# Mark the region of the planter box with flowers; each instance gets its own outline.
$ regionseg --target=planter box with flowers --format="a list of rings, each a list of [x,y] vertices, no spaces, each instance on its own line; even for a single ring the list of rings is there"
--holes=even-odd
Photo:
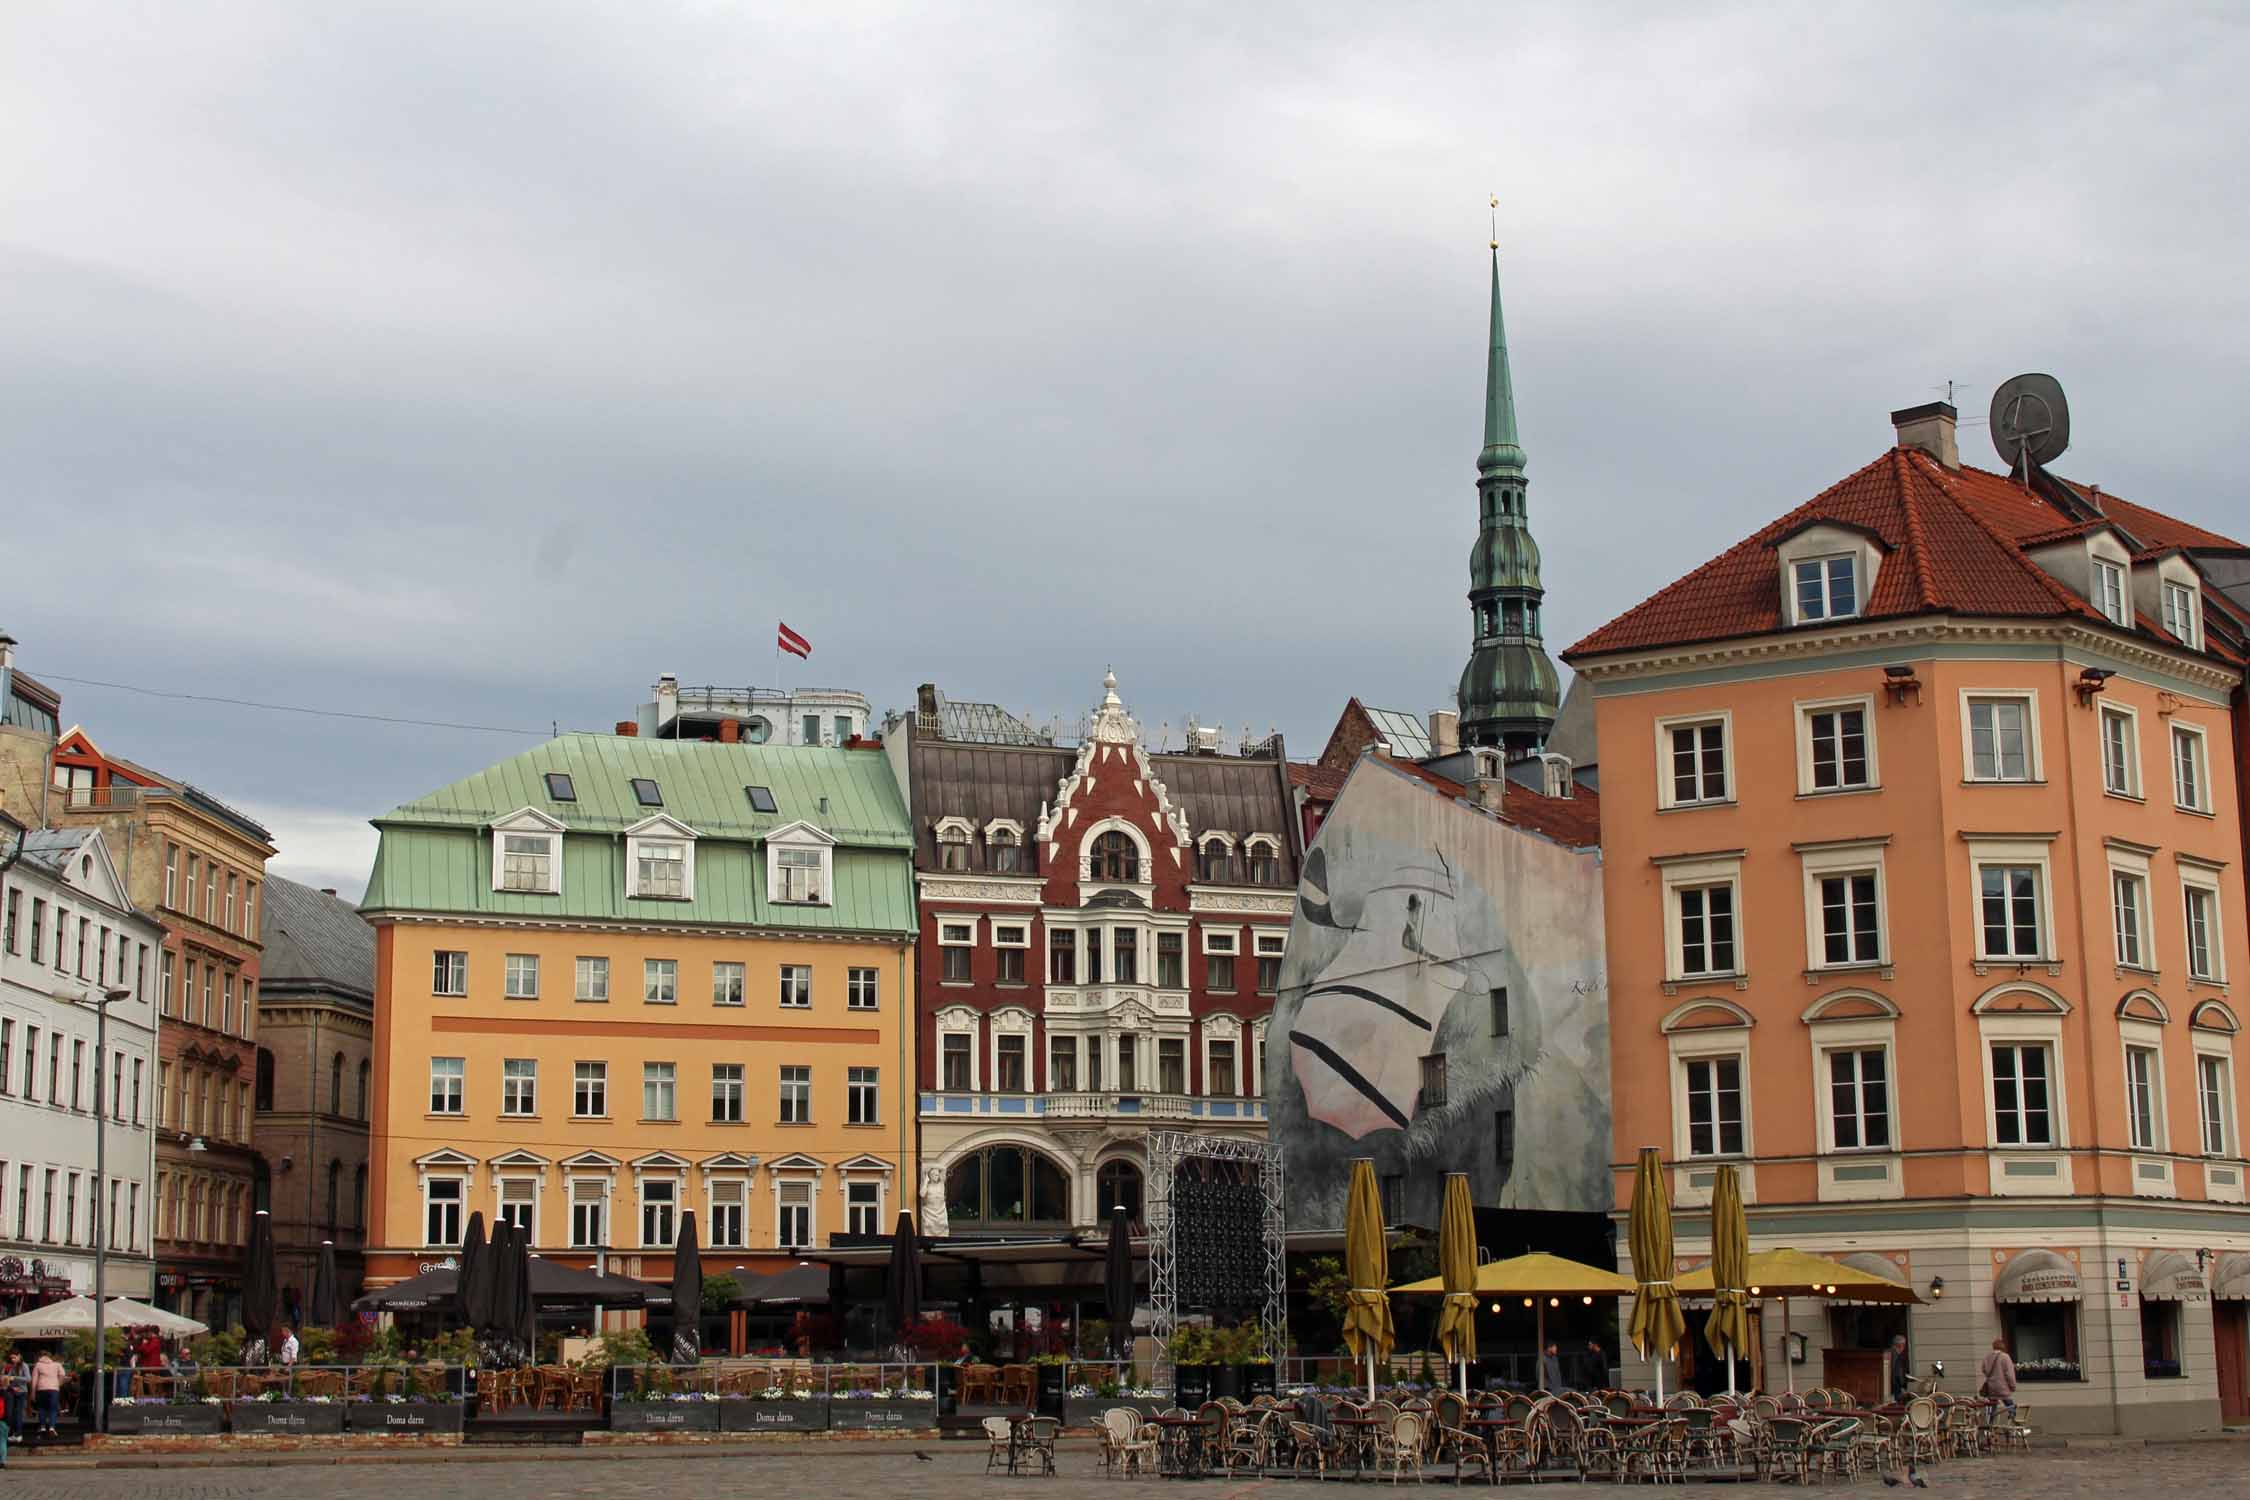
[[[727,1432],[790,1432],[823,1431],[828,1430],[830,1403],[826,1397],[805,1389],[776,1388],[766,1393],[749,1397],[728,1397],[718,1402],[720,1430]]]
[[[2064,1359],[2051,1357],[2020,1362],[2017,1367],[2018,1381],[2047,1382],[2076,1382],[2083,1379],[2081,1368],[2078,1364]]]
[[[272,1398],[247,1398],[228,1403],[229,1424],[236,1435],[334,1435],[343,1432],[344,1411],[342,1403],[331,1397],[278,1397]]]
[[[223,1430],[225,1411],[219,1398],[194,1398],[172,1401],[142,1397],[117,1397],[108,1405],[108,1431],[115,1436],[187,1436],[216,1435]]]
[[[828,1427],[837,1431],[899,1430],[934,1429],[937,1422],[937,1403],[933,1391],[894,1390],[890,1391],[838,1392],[832,1394],[828,1404]]]
[[[466,1404],[458,1400],[437,1400],[389,1395],[370,1399],[356,1399],[344,1405],[346,1431],[368,1432],[410,1436],[432,1433],[458,1434],[463,1432]]]
[[[611,1402],[609,1430],[627,1432],[697,1432],[714,1433],[720,1430],[720,1400],[708,1392],[676,1393],[665,1394],[627,1394],[619,1396]]]

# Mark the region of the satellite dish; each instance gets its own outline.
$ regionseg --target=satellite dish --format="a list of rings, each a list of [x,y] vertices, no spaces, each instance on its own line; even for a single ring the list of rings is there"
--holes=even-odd
[[[2014,473],[2051,462],[2067,448],[2069,433],[2068,407],[2059,382],[2047,374],[2022,374],[2003,383],[1994,393],[1990,410],[1990,435],[1998,452]]]

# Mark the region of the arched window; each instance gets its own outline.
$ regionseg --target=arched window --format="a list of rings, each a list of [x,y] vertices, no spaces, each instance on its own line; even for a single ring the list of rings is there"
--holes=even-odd
[[[1206,883],[1224,883],[1230,878],[1230,850],[1224,840],[1214,837],[1204,841],[1198,852],[1199,879]]]
[[[255,1107],[260,1111],[274,1110],[275,1078],[274,1056],[268,1048],[260,1047],[256,1054],[255,1089]]]
[[[369,1109],[370,1061],[363,1059],[358,1066],[356,1118],[363,1122],[369,1119]]]
[[[1069,1221],[1068,1179],[1062,1169],[1041,1153],[1018,1146],[995,1146],[964,1156],[947,1174],[948,1221],[955,1224],[1022,1225],[1063,1225]]]
[[[328,1166],[325,1225],[331,1233],[337,1228],[341,1175],[341,1161],[333,1158]]]
[[[954,825],[940,830],[938,834],[939,868],[949,871],[967,871],[970,867],[970,839],[968,830],[964,826]]]
[[[330,1113],[338,1116],[342,1115],[343,1081],[345,1060],[343,1052],[339,1051],[332,1058],[330,1086]]]
[[[1139,878],[1138,850],[1131,838],[1121,830],[1112,829],[1097,836],[1093,847],[1091,866],[1093,879],[1135,883]]]
[[[1016,873],[1023,869],[1021,836],[1004,829],[993,829],[988,836],[989,866],[994,873]]]
[[[1138,1224],[1143,1218],[1144,1199],[1143,1178],[1139,1169],[1131,1162],[1119,1160],[1105,1163],[1097,1173],[1097,1206],[1101,1219],[1106,1223],[1113,1207],[1121,1205],[1126,1208],[1128,1221]]]

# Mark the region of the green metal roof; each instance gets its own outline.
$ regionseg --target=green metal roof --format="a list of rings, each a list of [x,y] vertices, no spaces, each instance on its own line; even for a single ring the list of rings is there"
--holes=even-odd
[[[911,825],[886,757],[875,751],[663,740],[571,733],[443,787],[373,820],[382,837],[362,910],[447,912],[906,933],[914,931]],[[528,806],[565,824],[562,895],[492,890],[490,824]],[[693,901],[628,900],[625,895],[623,831],[662,812],[697,832]],[[762,842],[768,833],[801,821],[835,838],[830,906],[768,903]],[[549,797],[546,776],[553,771],[570,775],[575,801]],[[640,804],[630,783],[637,777],[656,782],[662,807]],[[775,813],[755,812],[745,789],[753,785],[772,791]]]

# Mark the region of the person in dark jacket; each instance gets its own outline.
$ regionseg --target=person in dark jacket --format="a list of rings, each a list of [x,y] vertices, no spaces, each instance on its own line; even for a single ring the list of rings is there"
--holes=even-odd
[[[1905,1334],[1893,1336],[1889,1352],[1889,1383],[1891,1398],[1894,1402],[1904,1402],[1914,1394],[1912,1368]]]

